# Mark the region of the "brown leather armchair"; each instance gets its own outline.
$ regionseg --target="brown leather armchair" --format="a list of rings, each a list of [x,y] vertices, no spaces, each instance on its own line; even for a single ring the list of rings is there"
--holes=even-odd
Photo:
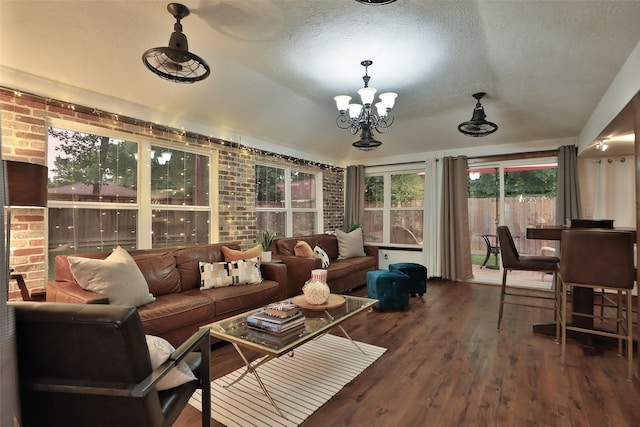
[[[197,388],[203,389],[202,426],[210,427],[210,337],[207,329],[200,330],[173,352],[167,361],[153,371],[141,320],[135,308],[123,306],[25,302],[12,304],[15,310],[22,426],[105,426],[130,427],[171,426]],[[158,391],[155,385],[181,361],[185,361],[197,377],[197,381],[191,381],[168,390]]]

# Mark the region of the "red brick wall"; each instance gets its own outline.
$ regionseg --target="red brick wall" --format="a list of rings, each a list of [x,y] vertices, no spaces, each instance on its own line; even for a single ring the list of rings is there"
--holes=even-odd
[[[295,167],[312,172],[323,171],[324,211],[324,230],[334,230],[342,227],[344,216],[344,169],[266,152],[234,143],[149,123],[142,123],[137,119],[97,110],[89,106],[79,106],[35,95],[25,94],[6,88],[0,88],[0,126],[2,130],[2,157],[6,160],[16,160],[46,165],[46,153],[47,119],[54,118],[83,123],[137,135],[142,135],[181,146],[186,143],[215,148],[219,154],[219,242],[237,241],[247,248],[254,244],[257,232],[255,222],[255,170],[253,166],[257,160],[290,167]],[[46,211],[38,209],[14,209],[11,239],[14,251],[11,255],[10,264],[19,273],[23,274],[29,288],[45,288],[47,274],[46,252]],[[17,286],[13,281],[10,285],[10,295],[17,296]]]

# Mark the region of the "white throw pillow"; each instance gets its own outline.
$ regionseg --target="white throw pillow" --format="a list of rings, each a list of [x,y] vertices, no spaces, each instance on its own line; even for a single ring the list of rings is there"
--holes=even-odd
[[[362,232],[362,228],[359,227],[349,233],[346,233],[340,230],[336,230],[336,234],[338,242],[338,246],[339,254],[338,259],[345,259],[355,257],[360,257],[365,256]]]
[[[81,287],[108,297],[110,304],[121,305],[140,306],[155,301],[155,297],[150,292],[144,276],[130,254],[124,249],[119,246],[104,260],[69,256],[68,260],[72,274]]]
[[[186,362],[181,361],[156,384],[156,389],[160,391],[170,389],[197,379]],[[169,359],[170,355],[176,350],[168,341],[160,337],[149,335],[145,335],[152,366],[154,370]]]
[[[199,262],[201,278],[201,289],[209,289],[213,288],[237,285],[257,284],[262,282],[262,278],[260,270],[260,257],[250,259],[212,263]]]
[[[330,264],[330,260],[328,255],[323,249],[318,246],[315,246],[313,250],[314,254],[316,257],[321,259],[322,261],[322,268],[326,269],[327,268],[328,268]]]

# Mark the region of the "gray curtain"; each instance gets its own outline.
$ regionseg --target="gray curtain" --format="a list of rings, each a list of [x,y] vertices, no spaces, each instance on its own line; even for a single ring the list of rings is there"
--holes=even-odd
[[[568,145],[559,147],[558,152],[557,189],[556,214],[556,224],[560,225],[565,224],[571,219],[575,218],[578,219],[582,218],[582,214],[577,167],[577,147],[573,145]]]
[[[444,157],[442,168],[443,173],[442,202],[442,242],[441,246],[442,260],[442,278],[457,281],[463,281],[471,279],[473,275],[471,254],[467,198],[468,191],[467,186],[467,159],[463,156],[453,157]]]
[[[353,223],[360,223],[363,221],[364,205],[364,189],[365,185],[364,172],[364,165],[352,165],[347,167],[346,174],[345,218],[344,225],[344,231],[348,231]]]

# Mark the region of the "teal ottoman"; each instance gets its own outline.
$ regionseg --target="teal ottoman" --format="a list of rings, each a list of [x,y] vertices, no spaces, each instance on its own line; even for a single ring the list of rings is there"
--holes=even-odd
[[[367,297],[380,300],[375,309],[378,311],[403,310],[407,310],[409,303],[409,294],[411,290],[411,279],[405,274],[399,271],[379,270],[367,272]]]
[[[389,265],[389,271],[399,271],[407,275],[411,279],[412,287],[410,294],[413,295],[417,295],[421,297],[426,293],[427,287],[427,268],[421,264],[413,263],[395,263]]]

